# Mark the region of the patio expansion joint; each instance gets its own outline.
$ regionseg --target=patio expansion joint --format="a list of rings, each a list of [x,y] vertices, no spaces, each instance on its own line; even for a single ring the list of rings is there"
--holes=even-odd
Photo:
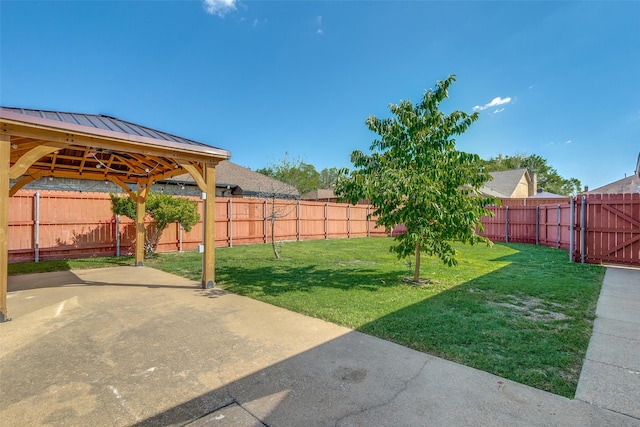
[[[640,343],[640,340],[633,337],[630,337],[623,334],[610,333],[598,332],[594,332],[593,331],[591,340],[592,340],[599,335],[607,337],[610,337],[619,339],[631,341],[635,343]],[[627,323],[636,323],[634,322],[624,322]],[[640,323],[638,325],[640,328]]]
[[[216,412],[229,407],[235,405],[239,407],[248,414],[256,420],[266,427],[272,427],[254,414],[248,409],[242,405],[242,403],[235,398],[228,392],[228,393],[232,400],[231,401],[220,406],[212,410],[198,418],[189,422],[189,424],[196,422],[199,420],[203,419]]]
[[[600,360],[588,357],[585,357],[585,361],[590,361],[590,362],[603,365],[618,369],[626,370],[630,372],[630,373],[634,373],[638,374],[639,372],[629,367],[622,365],[611,363],[610,363]]]
[[[229,383],[225,379],[222,370],[222,366],[218,364],[218,375],[219,379],[223,384],[224,389],[230,401],[223,405],[210,411],[206,414],[199,418],[200,419],[206,417],[211,414],[228,407],[233,405],[237,405],[239,407],[256,420],[266,427],[270,427],[266,422],[262,420],[247,408],[234,396],[229,387]],[[236,346],[233,344],[232,348]]]
[[[578,398],[574,398],[573,400],[578,402],[582,402],[586,404],[614,414],[616,414],[635,420],[640,420],[640,418],[623,412],[614,410],[610,408],[596,404],[596,403],[585,400]]]
[[[335,421],[334,426],[337,427],[341,424],[342,421],[347,419],[355,415],[361,414],[369,411],[384,407],[390,404],[398,398],[402,393],[408,389],[410,383],[416,379],[423,371],[425,368],[432,360],[428,356],[422,365],[412,377],[403,382],[402,387],[392,396],[386,401],[378,404],[369,406],[360,410],[349,413],[343,416]]]

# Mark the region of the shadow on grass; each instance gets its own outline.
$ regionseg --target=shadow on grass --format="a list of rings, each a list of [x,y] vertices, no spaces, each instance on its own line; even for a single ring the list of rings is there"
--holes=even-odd
[[[277,296],[288,293],[309,292],[316,288],[328,288],[347,291],[352,290],[361,290],[375,292],[399,280],[399,272],[393,272],[383,273],[374,269],[356,269],[343,270],[323,268],[314,266],[289,266],[275,265],[254,267],[246,266],[233,266],[218,268],[217,277],[227,290],[249,296],[254,295]]]
[[[58,260],[45,260],[37,262],[32,261],[20,263],[12,263],[8,264],[8,276],[14,275],[29,274],[64,271],[68,271],[74,269],[81,269],[94,268],[135,265],[133,257],[129,256],[123,256],[121,257],[100,257]]]

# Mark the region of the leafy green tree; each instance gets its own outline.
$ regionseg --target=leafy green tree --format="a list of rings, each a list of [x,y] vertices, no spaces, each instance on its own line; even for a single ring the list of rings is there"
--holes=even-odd
[[[526,168],[530,174],[536,174],[538,181],[538,187],[552,193],[567,196],[578,194],[582,190],[581,182],[575,178],[564,178],[560,176],[556,169],[549,165],[547,159],[535,154],[529,155],[525,153],[517,153],[512,156],[505,156],[501,154],[495,157],[483,161],[488,171],[501,171],[515,169]]]
[[[322,169],[320,173],[321,179],[321,188],[325,189],[329,189],[334,187],[340,173],[339,169],[335,167],[330,168],[326,168]]]
[[[197,202],[187,199],[160,193],[150,193],[147,198],[145,204],[146,214],[153,220],[149,225],[145,227],[145,258],[151,257],[157,249],[158,244],[163,232],[170,223],[177,222],[188,232],[200,219]],[[136,202],[128,196],[123,197],[110,193],[112,211],[116,214],[126,216],[136,221]]]
[[[277,164],[271,164],[267,167],[255,170],[259,173],[266,175],[297,188],[300,194],[303,194],[317,189],[322,186],[321,176],[314,166],[304,162],[300,158],[290,159],[288,153],[285,153],[285,157]]]
[[[365,121],[369,129],[379,135],[380,139],[374,140],[370,148],[372,155],[356,150],[350,155],[354,168],[348,175],[343,175],[337,182],[336,193],[352,203],[368,198],[375,209],[372,213],[378,226],[384,226],[388,231],[399,224],[405,224],[407,231],[396,238],[391,248],[401,259],[415,253],[416,259],[413,281],[419,283],[420,257],[421,252],[439,257],[446,265],[453,266],[457,264],[456,251],[450,242],[456,240],[471,244],[482,242],[491,245],[489,240],[476,234],[476,229],[482,229],[480,218],[491,213],[484,207],[495,199],[482,197],[477,190],[490,178],[477,155],[456,150],[453,136],[462,134],[478,117],[478,113],[468,114],[459,110],[447,115],[439,111],[439,105],[448,95],[449,88],[456,78],[452,75],[445,80],[437,82],[436,89],[428,89],[415,107],[410,101],[401,101],[399,105],[389,105],[394,117],[381,119],[371,116]]]

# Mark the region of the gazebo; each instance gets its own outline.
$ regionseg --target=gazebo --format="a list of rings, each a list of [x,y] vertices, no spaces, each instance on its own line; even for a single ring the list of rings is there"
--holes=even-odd
[[[129,194],[137,203],[135,264],[141,267],[144,263],[144,230],[145,202],[151,186],[154,182],[188,172],[193,177],[204,198],[204,255],[202,281],[202,288],[212,288],[215,283],[214,265],[215,227],[215,167],[217,163],[230,157],[229,151],[107,116],[4,107],[0,107],[0,124],[2,128],[0,136],[0,322],[7,321],[8,231],[8,199],[25,185],[34,180],[45,177],[73,178],[113,182]]]

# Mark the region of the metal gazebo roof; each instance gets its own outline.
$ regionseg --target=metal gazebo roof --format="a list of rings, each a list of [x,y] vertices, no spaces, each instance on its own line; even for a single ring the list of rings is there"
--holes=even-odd
[[[74,177],[83,179],[120,181],[124,183],[137,183],[150,179],[157,180],[181,174],[191,165],[202,171],[202,163],[216,162],[229,158],[230,152],[218,148],[108,116],[16,108],[0,107],[0,118],[2,122],[2,134],[11,134],[11,164],[15,163],[25,154],[37,146],[52,147],[48,151],[44,148],[39,151],[42,155],[24,172],[27,182],[43,176]],[[16,179],[17,169],[10,178]]]

